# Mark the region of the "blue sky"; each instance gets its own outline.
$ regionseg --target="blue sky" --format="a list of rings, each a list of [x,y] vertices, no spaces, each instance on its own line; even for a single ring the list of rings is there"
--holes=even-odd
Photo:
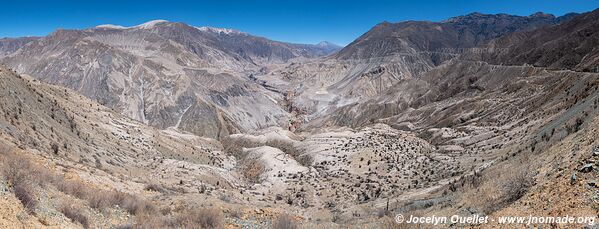
[[[0,37],[39,36],[46,35],[58,28],[69,29],[79,29],[91,27],[101,24],[114,24],[128,26],[139,24],[154,19],[163,19],[176,22],[182,22],[192,25],[231,28],[276,40],[299,43],[315,43],[325,40],[342,45],[347,44],[381,21],[397,22],[407,20],[421,20],[438,21],[450,17],[474,12],[491,13],[505,13],[519,15],[528,15],[540,11],[557,15],[562,15],[568,12],[587,12],[599,7],[599,0],[467,0],[459,1],[455,0],[377,1],[327,1],[323,0],[295,1],[290,0],[270,1],[257,0],[251,1],[227,1],[223,0],[203,1],[180,1],[176,0],[158,1],[121,0],[89,1],[32,1],[23,0],[19,1],[3,1],[0,16]]]

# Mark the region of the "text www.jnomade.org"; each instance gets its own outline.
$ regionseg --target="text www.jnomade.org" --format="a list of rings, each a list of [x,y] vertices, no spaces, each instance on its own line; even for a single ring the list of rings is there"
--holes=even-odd
[[[505,224],[539,225],[542,224],[559,224],[563,225],[574,224],[594,225],[595,216],[535,216],[531,215],[527,216],[499,216],[495,217],[475,215],[467,216],[453,215],[448,217],[446,216],[412,216],[414,215],[404,216],[398,213],[395,217],[396,223],[405,224],[426,224],[430,225],[453,224],[486,224],[490,223]]]

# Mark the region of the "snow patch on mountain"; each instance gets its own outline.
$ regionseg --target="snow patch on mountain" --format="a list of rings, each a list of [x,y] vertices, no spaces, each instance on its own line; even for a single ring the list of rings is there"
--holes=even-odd
[[[208,32],[218,33],[231,34],[245,34],[242,32],[237,30],[225,28],[218,28],[212,27],[205,26],[201,27],[194,27],[201,31]]]
[[[157,25],[158,24],[163,23],[167,23],[170,21],[162,20],[153,20],[135,26],[127,27],[119,25],[108,24],[104,24],[96,26],[95,28],[106,29],[130,29],[134,28],[143,29],[150,29]]]
[[[96,28],[109,29],[127,29],[127,27],[122,26],[118,25],[108,24],[102,24],[104,25],[100,25],[96,26]]]
[[[135,26],[135,28],[147,29],[151,29],[152,28],[158,24],[162,23],[166,23],[169,21],[163,20],[153,20],[142,24]]]

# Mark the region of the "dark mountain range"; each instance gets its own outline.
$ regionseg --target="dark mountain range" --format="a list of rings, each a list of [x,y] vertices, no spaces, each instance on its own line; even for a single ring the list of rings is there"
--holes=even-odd
[[[578,71],[590,71],[599,72],[599,9],[591,12],[573,17],[569,20],[557,25],[550,26],[531,31],[524,31],[511,34],[494,40],[487,45],[483,47],[498,50],[494,52],[476,54],[468,54],[465,58],[478,59],[497,64],[514,65],[530,64],[536,66],[541,66],[553,69],[568,69]]]
[[[489,14],[473,13],[463,16],[454,17],[440,22],[410,21],[395,23],[384,22],[379,24],[337,53],[334,58],[343,59],[360,59],[386,56],[396,54],[418,54],[422,52],[433,52],[459,53],[459,49],[466,48],[471,48],[497,37],[514,32],[529,30],[559,23],[574,16],[570,14],[560,17],[556,17],[550,14],[536,13],[529,16],[519,16],[504,14]]]

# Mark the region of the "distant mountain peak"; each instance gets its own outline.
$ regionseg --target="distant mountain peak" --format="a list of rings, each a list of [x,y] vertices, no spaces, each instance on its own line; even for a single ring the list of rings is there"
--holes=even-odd
[[[230,34],[246,34],[242,32],[234,29],[226,28],[220,28],[205,26],[201,26],[203,27],[194,27],[201,31],[207,32],[211,32],[221,34],[219,33]]]
[[[226,28],[219,28],[207,26],[204,26],[200,27],[195,27],[201,31],[207,32],[211,32],[221,34],[219,33],[230,34],[245,34],[245,33],[238,30]]]
[[[473,12],[466,15],[467,16],[482,16],[487,15],[479,12]]]
[[[130,29],[134,28],[143,29],[150,29],[157,25],[158,24],[163,23],[167,23],[170,21],[162,20],[152,20],[135,26],[127,27],[119,25],[108,24],[104,24],[96,26],[95,28],[104,29]]]
[[[317,42],[316,46],[323,47],[342,47],[338,45],[331,42],[326,41],[322,41],[318,43]]]
[[[164,20],[153,20],[146,22],[142,24],[133,27],[137,28],[141,28],[146,29],[152,28],[158,24],[163,23],[168,23],[168,21]]]
[[[483,17],[487,16],[491,16],[491,14],[485,14],[478,12],[474,12],[464,15],[452,17],[441,21],[443,23],[448,23],[460,21],[467,19],[474,19]]]
[[[554,18],[556,17],[552,14],[548,14],[543,12],[538,12],[534,13],[528,16],[529,17],[542,18],[540,17],[545,18]]]

